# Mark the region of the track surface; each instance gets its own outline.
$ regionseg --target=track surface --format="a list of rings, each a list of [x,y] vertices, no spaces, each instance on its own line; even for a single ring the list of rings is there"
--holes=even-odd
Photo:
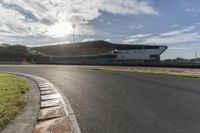
[[[0,66],[0,71],[5,71],[20,72],[37,75],[45,78],[51,81],[61,89],[68,99],[71,104],[77,118],[82,133],[196,133],[200,132],[200,80],[156,75],[129,73],[112,72],[89,70],[82,70],[77,67],[79,66],[36,66]]]

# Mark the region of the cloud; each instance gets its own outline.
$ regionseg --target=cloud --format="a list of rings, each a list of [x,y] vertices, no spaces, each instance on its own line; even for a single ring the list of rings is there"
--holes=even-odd
[[[96,39],[90,38],[86,38],[88,39],[84,39],[80,42],[85,42],[94,41]]]
[[[32,45],[33,47],[38,46],[50,45],[54,45],[65,44],[70,44],[72,42],[68,41],[58,41],[56,42],[43,44]],[[30,44],[30,46],[31,46],[31,45]]]
[[[151,34],[136,34],[138,35],[133,35],[128,37],[124,40],[123,41],[122,43],[137,43],[139,40],[149,36],[151,36]]]
[[[170,47],[167,49],[174,50],[185,50],[190,48],[187,47]]]
[[[103,41],[112,42],[112,40],[108,38],[107,39],[103,39],[105,40]]]
[[[100,8],[101,10],[115,14],[128,15],[128,14],[133,15],[131,14],[135,15],[142,14],[154,15],[158,15],[159,13],[151,6],[150,5],[147,1],[135,0],[99,0]]]
[[[145,40],[140,42],[141,43],[153,44],[157,43],[166,44],[174,44],[178,43],[193,42],[198,42],[200,39],[200,34],[199,32],[195,32],[196,26],[194,25],[190,26],[188,26],[181,29],[168,32],[166,32],[159,34],[160,35],[145,38]]]
[[[184,29],[172,31],[160,34],[162,35],[160,36],[170,36],[177,35],[187,32],[191,31],[191,30],[195,29],[195,26],[191,26],[184,28]]]
[[[108,24],[109,25],[111,25],[113,23],[109,21]]]
[[[127,43],[125,44],[131,43],[135,43],[140,39],[134,38],[130,38],[132,39],[127,39],[122,42],[123,43]]]
[[[151,36],[151,34],[136,34],[138,35],[133,35],[128,37],[128,39],[133,38],[141,38],[149,36]]]
[[[169,26],[172,28],[176,28],[181,26],[182,25],[174,24]]]
[[[193,8],[186,8],[185,11],[190,12],[194,12],[197,11]]]
[[[189,13],[192,13],[194,15],[198,15],[200,12],[198,8],[185,8],[185,11]]]
[[[144,25],[139,23],[133,23],[130,27],[132,30],[136,30],[141,29],[145,26]]]
[[[149,2],[142,0],[97,0],[52,0],[44,0],[40,1],[32,0],[0,0],[0,17],[1,15],[0,24],[0,35],[5,37],[9,37],[22,36],[22,37],[29,36],[34,36],[42,37],[40,36],[49,37],[60,37],[68,35],[66,34],[71,34],[72,30],[72,23],[76,23],[79,26],[77,33],[84,34],[93,34],[95,30],[87,24],[90,22],[90,21],[100,16],[102,12],[100,11],[108,12],[113,14],[126,15],[139,15],[143,14],[150,15],[157,15],[159,14]],[[80,29],[83,27],[87,27],[87,29]]]
[[[181,34],[170,36],[156,36],[149,38],[148,38],[142,43],[162,43],[167,44],[182,43],[187,42],[196,41],[200,39],[200,34],[196,32],[192,33],[187,33]]]

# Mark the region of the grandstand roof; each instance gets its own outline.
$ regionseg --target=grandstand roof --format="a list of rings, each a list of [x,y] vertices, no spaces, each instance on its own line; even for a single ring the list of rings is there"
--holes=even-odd
[[[72,44],[62,44],[46,46],[36,47],[32,48],[34,49],[44,53],[50,56],[65,56],[82,55],[95,55],[102,54],[108,52],[112,50],[122,50],[139,49],[157,49],[161,46],[149,45],[139,45],[131,44],[133,45],[127,44],[114,44],[109,42],[103,41],[93,41],[89,42],[83,42]]]

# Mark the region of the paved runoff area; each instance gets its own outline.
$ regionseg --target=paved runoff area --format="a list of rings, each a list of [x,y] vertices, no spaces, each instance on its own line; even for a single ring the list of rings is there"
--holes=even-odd
[[[82,133],[196,133],[200,132],[200,79],[187,78],[171,76],[146,74],[139,73],[119,72],[107,71],[87,70],[79,69],[81,66],[49,65],[29,65],[25,66],[0,66],[0,71],[6,71],[30,74],[45,78],[51,82],[38,82],[41,92],[41,110],[38,117],[38,123],[35,131],[46,131],[48,127],[43,128],[44,125],[50,125],[55,122],[58,123],[68,123],[71,119],[65,113],[65,109],[62,105],[62,99],[60,102],[60,95],[56,93],[57,91],[54,87],[56,86],[60,89],[62,93],[68,100],[72,107]],[[69,129],[70,124],[64,124],[64,128]],[[75,124],[71,124],[71,128],[74,129]],[[55,125],[51,130],[57,129]],[[200,71],[197,69],[195,70],[191,69],[191,71]],[[176,68],[177,71],[184,70]],[[47,115],[49,111],[52,115]],[[68,113],[72,112],[67,109]],[[48,118],[53,116],[55,118]],[[48,83],[53,83],[53,87],[51,84]],[[156,68],[161,70],[162,68]]]

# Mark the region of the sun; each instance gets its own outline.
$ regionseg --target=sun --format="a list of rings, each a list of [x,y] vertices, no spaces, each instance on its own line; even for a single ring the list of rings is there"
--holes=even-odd
[[[66,21],[64,22],[65,21],[61,21],[54,24],[54,25],[49,28],[48,32],[50,36],[57,37],[62,37],[68,35],[72,33],[72,24],[71,23]]]

